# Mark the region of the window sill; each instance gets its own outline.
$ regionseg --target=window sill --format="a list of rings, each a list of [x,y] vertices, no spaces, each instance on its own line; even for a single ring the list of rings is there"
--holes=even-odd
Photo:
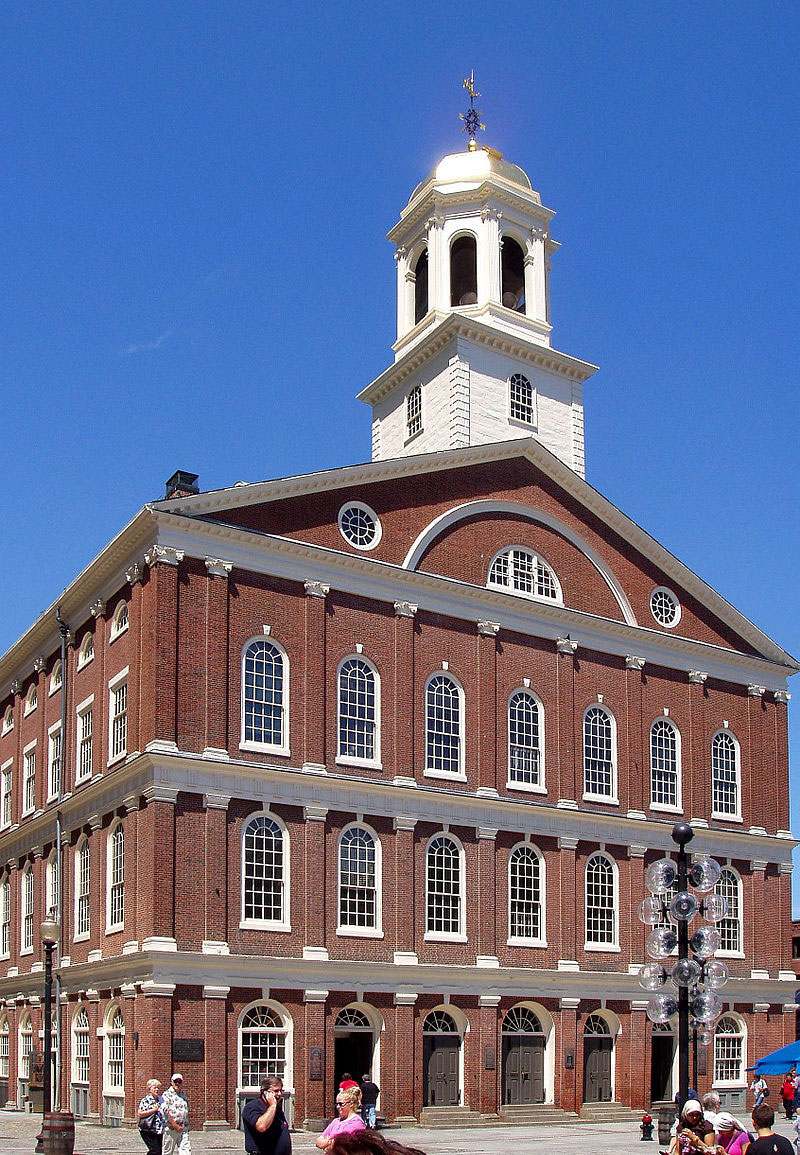
[[[363,769],[369,769],[382,770],[383,768],[381,760],[365,759],[343,755],[337,755],[335,759],[335,765],[351,766]]]
[[[285,745],[272,745],[250,741],[243,741],[239,743],[239,749],[243,751],[263,753],[273,755],[284,756],[289,757],[291,753],[290,748]]]
[[[292,929],[291,924],[254,920],[240,920],[239,927],[240,930],[265,931],[281,933],[290,933]]]
[[[451,772],[430,770],[426,769],[423,773],[424,778],[429,778],[448,781],[454,781],[467,782],[467,776],[465,772],[461,772],[455,773]]]
[[[530,947],[542,949],[547,948],[548,944],[546,940],[509,937],[506,941],[506,945],[518,947]]]
[[[543,795],[547,795],[547,788],[543,785],[537,785],[522,783],[516,781],[508,780],[506,783],[506,789],[512,790],[516,790],[527,793],[533,793]]]
[[[423,940],[429,942],[450,942],[467,943],[468,939],[466,935],[457,933],[431,932],[427,931],[423,935]]]
[[[587,952],[598,953],[621,953],[621,949],[619,945],[609,944],[604,944],[585,942],[584,945],[584,950]]]
[[[337,927],[336,934],[339,937],[369,938],[376,939],[382,939],[385,937],[382,929],[378,928],[367,928],[351,927]]]

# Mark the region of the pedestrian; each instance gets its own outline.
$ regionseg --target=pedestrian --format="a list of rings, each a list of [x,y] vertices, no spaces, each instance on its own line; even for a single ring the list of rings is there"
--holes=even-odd
[[[363,1075],[360,1087],[362,1098],[362,1105],[361,1112],[363,1121],[368,1128],[375,1128],[376,1124],[376,1106],[380,1091],[379,1087],[370,1079],[370,1074],[367,1073]]]
[[[793,1066],[785,1075],[782,1085],[781,1094],[786,1119],[791,1120],[794,1115],[795,1082],[796,1074],[796,1068]]]
[[[755,1097],[755,1107],[760,1106],[769,1094],[769,1089],[765,1079],[761,1075],[757,1075],[751,1083],[750,1088]]]
[[[188,1102],[183,1085],[183,1076],[179,1073],[173,1073],[169,1086],[163,1094],[163,1107],[165,1122],[163,1137],[162,1155],[191,1155],[191,1148],[189,1136],[189,1115]]]
[[[164,1128],[164,1117],[162,1113],[162,1100],[160,1094],[161,1082],[156,1079],[149,1079],[146,1084],[146,1092],[139,1103],[137,1117],[141,1137],[148,1149],[149,1155],[162,1155],[162,1140]]]
[[[746,1149],[747,1155],[795,1155],[791,1141],[785,1137],[776,1133],[772,1130],[774,1122],[774,1111],[768,1103],[763,1103],[753,1109],[751,1117],[757,1136]]]
[[[282,1108],[283,1092],[283,1083],[279,1076],[271,1076],[261,1080],[261,1092],[259,1097],[249,1100],[242,1111],[242,1123],[245,1135],[245,1151],[253,1155],[291,1155],[292,1148],[289,1127]]]
[[[358,1084],[354,1085],[338,1092],[336,1099],[337,1116],[325,1129],[316,1141],[316,1146],[323,1151],[328,1151],[333,1142],[334,1137],[340,1134],[365,1130],[365,1125],[360,1115],[361,1099],[361,1093]]]

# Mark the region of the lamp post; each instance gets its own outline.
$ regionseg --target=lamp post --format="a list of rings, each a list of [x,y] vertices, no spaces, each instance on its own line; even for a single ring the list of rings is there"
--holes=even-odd
[[[45,988],[44,1011],[44,1035],[43,1046],[44,1054],[43,1077],[43,1117],[52,1111],[52,999],[53,953],[60,936],[60,925],[50,916],[41,923],[40,935],[45,951]]]
[[[651,895],[640,903],[639,918],[653,928],[645,941],[647,954],[654,961],[644,964],[639,973],[639,983],[646,990],[654,993],[648,1004],[647,1015],[654,1023],[665,1023],[678,1016],[679,1108],[688,1100],[690,1048],[690,1031],[695,1034],[698,1042],[706,1046],[713,1040],[713,1028],[723,1009],[722,1000],[716,992],[728,981],[727,966],[712,957],[722,941],[714,924],[727,914],[727,899],[712,892],[721,874],[721,868],[715,860],[705,855],[695,855],[690,863],[686,847],[695,835],[691,825],[685,822],[677,822],[671,832],[677,848],[676,862],[663,858],[649,866],[644,877]],[[713,925],[702,925],[689,937],[689,924],[698,914]],[[666,961],[677,952],[677,960],[667,969]]]

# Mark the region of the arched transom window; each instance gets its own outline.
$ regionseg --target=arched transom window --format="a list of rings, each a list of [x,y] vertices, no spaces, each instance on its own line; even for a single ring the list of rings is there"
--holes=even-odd
[[[284,1078],[286,1069],[287,1029],[280,1015],[272,1008],[266,1005],[259,1005],[248,1010],[243,1017],[240,1029],[241,1060],[239,1084],[241,1090],[258,1091],[262,1079],[272,1076]]]
[[[743,1023],[737,1016],[725,1015],[720,1019],[715,1032],[714,1049],[714,1083],[744,1084],[746,1080],[745,1064],[746,1048],[746,1037]]]
[[[561,588],[553,570],[539,555],[524,547],[506,547],[496,555],[490,565],[487,585],[491,587],[503,588],[526,596],[560,602],[562,598]]]
[[[261,924],[285,924],[285,842],[284,833],[278,822],[268,815],[260,814],[248,821],[243,831],[243,921]]]
[[[615,732],[614,723],[610,712],[600,705],[589,707],[584,717],[583,735],[584,769],[584,795],[605,799],[614,799],[616,795],[615,750]]]
[[[653,722],[650,732],[651,806],[675,809],[680,807],[679,739],[677,729],[671,721],[661,718]]]
[[[259,639],[249,643],[243,654],[242,689],[242,737],[243,743],[272,748],[285,748],[285,662],[283,654],[277,645],[265,639]]]
[[[462,718],[460,689],[454,679],[445,674],[437,674],[430,678],[426,690],[426,771],[431,773],[460,774],[462,770]]]
[[[740,793],[739,750],[737,742],[728,731],[719,731],[712,740],[711,756],[712,784],[712,814],[722,817],[740,817]]]
[[[523,689],[514,692],[509,699],[508,710],[509,754],[509,784],[536,788],[542,786],[542,712],[539,702],[530,691]]]
[[[369,830],[353,825],[341,834],[339,854],[340,885],[339,890],[339,922],[342,927],[369,929],[378,929],[377,856],[375,839]]]
[[[339,757],[374,763],[378,757],[378,729],[377,725],[378,709],[377,675],[373,667],[362,658],[349,658],[343,662],[339,672],[338,702],[339,710]]]
[[[462,898],[461,857],[459,847],[450,836],[443,834],[433,838],[428,846],[426,869],[426,930],[429,934],[450,936],[462,934]]]
[[[540,856],[532,846],[525,845],[514,848],[509,859],[509,939],[540,942],[544,938],[543,925],[543,908],[542,865]]]
[[[585,885],[585,937],[587,946],[615,946],[617,934],[617,912],[615,871],[611,862],[602,852],[591,856],[586,864]]]

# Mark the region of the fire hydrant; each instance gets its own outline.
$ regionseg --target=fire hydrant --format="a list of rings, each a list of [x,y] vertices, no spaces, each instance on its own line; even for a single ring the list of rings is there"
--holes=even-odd
[[[652,1141],[654,1126],[652,1117],[646,1113],[642,1116],[642,1120],[640,1125],[641,1135],[641,1141]]]

